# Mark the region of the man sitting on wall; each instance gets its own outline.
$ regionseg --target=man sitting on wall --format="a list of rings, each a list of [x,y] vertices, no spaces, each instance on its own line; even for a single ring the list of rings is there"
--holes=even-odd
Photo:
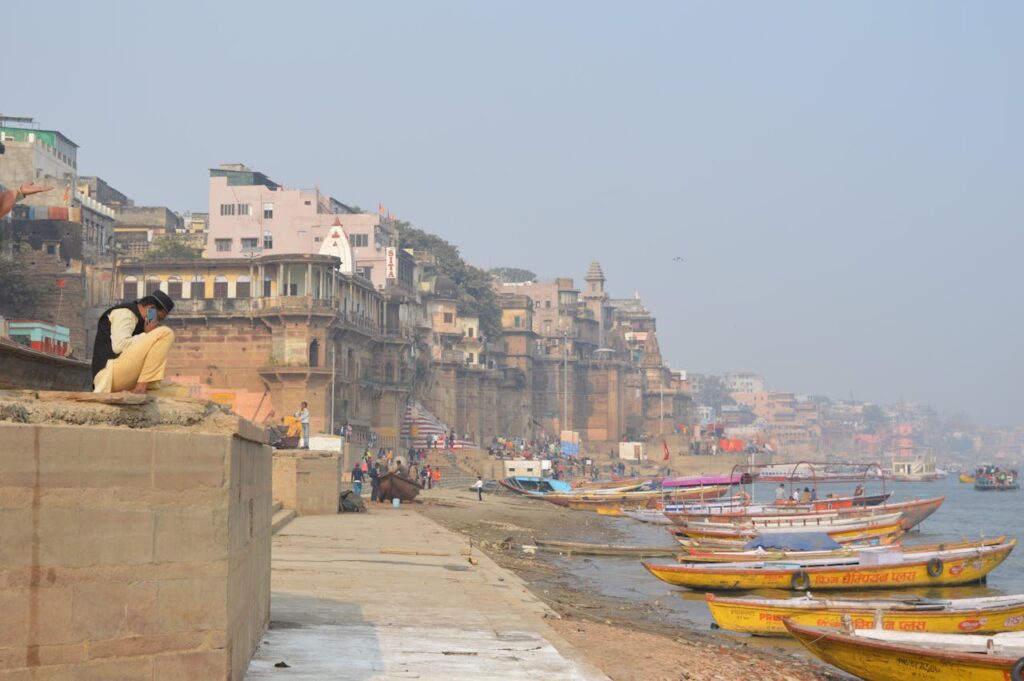
[[[164,376],[167,357],[175,336],[171,328],[159,325],[173,309],[174,303],[165,292],[158,290],[138,300],[113,307],[103,313],[98,321],[92,364],[94,392],[107,393],[127,391],[144,394],[147,390],[157,388]]]

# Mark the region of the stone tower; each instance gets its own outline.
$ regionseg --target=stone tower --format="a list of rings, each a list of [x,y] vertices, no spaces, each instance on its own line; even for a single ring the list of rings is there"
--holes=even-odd
[[[598,322],[599,334],[599,347],[605,347],[606,324],[607,316],[606,310],[608,295],[603,288],[606,280],[601,267],[597,261],[593,261],[590,266],[585,277],[586,284],[581,296],[587,308],[591,311]]]

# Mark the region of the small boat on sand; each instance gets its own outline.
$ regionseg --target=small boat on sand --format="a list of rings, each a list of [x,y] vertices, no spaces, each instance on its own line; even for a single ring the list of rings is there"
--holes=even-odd
[[[679,553],[682,548],[678,546],[653,547],[643,546],[624,546],[605,544],[596,544],[566,541],[544,540],[538,540],[534,543],[542,549],[567,554],[623,556],[641,557],[650,556],[671,556]]]
[[[406,502],[411,501],[418,495],[422,488],[420,484],[412,479],[401,475],[396,471],[392,471],[379,477],[379,498],[383,501],[389,501],[396,498]]]
[[[787,620],[785,624],[790,634],[820,659],[856,676],[876,681],[1019,681],[1024,670],[1024,632],[1013,632],[989,636],[969,634],[936,634],[864,629],[847,631],[798,624]]]
[[[1004,561],[1017,543],[1015,539],[995,546],[907,554],[900,551],[862,553],[855,557],[810,560],[687,564],[642,564],[657,578],[674,585],[706,590],[746,590],[766,588],[795,590],[907,588],[966,584],[980,580]]]
[[[783,636],[788,635],[782,620],[787,619],[799,624],[839,628],[845,615],[855,629],[867,629],[879,626],[885,630],[939,633],[995,633],[1024,630],[1024,595],[1002,596],[943,600],[923,598],[869,599],[827,599],[807,596],[787,599],[745,598],[730,598],[707,593],[706,598],[711,615],[722,629],[767,636]]]

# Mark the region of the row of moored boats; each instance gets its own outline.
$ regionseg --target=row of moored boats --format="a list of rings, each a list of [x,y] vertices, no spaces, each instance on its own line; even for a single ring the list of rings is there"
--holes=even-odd
[[[715,478],[665,486],[654,480],[609,481],[577,487],[537,478],[511,478],[499,482],[512,491],[570,508],[663,525],[675,542],[667,546],[621,546],[538,540],[539,547],[564,553],[672,557],[674,561],[642,562],[649,573],[668,584],[706,592],[706,603],[719,628],[765,636],[793,636],[823,660],[866,679],[1021,679],[1024,666],[1024,594],[960,599],[934,599],[902,592],[890,598],[819,597],[812,592],[932,588],[983,582],[1013,551],[1017,539],[1001,536],[941,544],[905,545],[902,536],[939,509],[945,497],[892,502],[890,493],[826,497],[822,499],[756,504],[744,492],[732,493],[738,480]],[[720,592],[773,589],[803,592],[798,598],[732,597]]]

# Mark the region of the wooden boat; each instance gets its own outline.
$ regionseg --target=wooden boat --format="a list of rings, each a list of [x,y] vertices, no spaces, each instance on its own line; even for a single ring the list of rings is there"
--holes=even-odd
[[[594,490],[603,489],[622,488],[642,485],[651,481],[647,478],[629,478],[631,479],[609,480],[585,481],[578,482],[574,489],[582,491],[585,490]]]
[[[985,466],[978,469],[975,474],[974,489],[981,491],[1012,491],[1020,488],[1019,476],[1017,470],[1008,470],[993,466]]]
[[[622,546],[606,544],[595,544],[566,541],[538,540],[534,543],[540,548],[570,555],[574,554],[593,555],[628,556],[638,557],[651,556],[672,556],[679,553],[680,546],[655,547],[637,546]]]
[[[971,583],[979,580],[1004,561],[1016,544],[1016,539],[996,546],[910,554],[866,554],[856,558],[797,561],[657,565],[644,562],[644,567],[661,580],[674,585],[707,590],[743,590],[769,588],[796,590],[906,588],[929,586],[946,586]]]
[[[820,659],[856,676],[873,681],[1020,681],[1024,672],[1024,637],[1019,631],[991,636],[958,634],[930,634],[867,629],[844,631],[784,621],[789,633]]]
[[[690,519],[694,520],[718,518],[740,518],[755,515],[791,515],[810,514],[847,509],[856,509],[863,510],[881,505],[891,497],[892,491],[883,494],[853,497],[831,497],[809,502],[784,501],[768,504],[753,504],[737,501],[744,497],[733,497],[727,502],[713,502],[703,505],[688,504],[684,505],[664,504],[663,509],[670,518],[680,523]]]
[[[568,492],[572,490],[571,485],[562,481],[542,477],[522,476],[514,476],[497,480],[501,486],[517,494],[537,497],[552,493]]]
[[[901,512],[900,523],[904,530],[909,530],[915,527],[932,514],[944,503],[945,496],[923,499],[916,499],[904,502],[888,503],[874,507],[879,513],[892,512]],[[846,514],[845,510],[839,513]]]
[[[713,618],[722,629],[768,636],[787,636],[783,620],[788,619],[799,624],[839,628],[845,616],[854,628],[865,629],[879,626],[885,630],[942,633],[995,633],[1024,630],[1024,595],[942,600],[918,598],[856,600],[822,599],[808,596],[788,599],[738,598],[721,597],[708,592],[706,600]]]
[[[655,509],[642,509],[636,510],[620,509],[621,515],[641,522],[660,525],[672,525],[673,523],[670,519],[666,517],[664,513]]]
[[[841,546],[835,549],[811,551],[789,550],[734,550],[710,547],[681,547],[682,551],[678,557],[679,562],[691,563],[708,562],[745,562],[801,560],[848,557],[856,556],[861,551],[889,550],[895,547],[892,543],[888,545],[869,545]],[[998,545],[1006,542],[1006,535],[989,539],[946,543],[936,543],[898,547],[906,554],[920,553]]]
[[[699,538],[704,537],[727,539],[750,538],[768,533],[821,531],[831,535],[844,533],[863,531],[869,528],[878,526],[899,525],[901,513],[897,512],[873,516],[855,517],[843,517],[836,514],[818,514],[813,516],[748,518],[740,522],[729,523],[721,522],[684,522],[681,527],[686,536]]]
[[[895,543],[904,532],[897,522],[888,525],[874,526],[861,531],[849,531],[835,530],[826,532],[834,541],[842,545],[889,545]],[[691,547],[712,547],[736,550],[742,549],[751,539],[746,537],[729,539],[709,537],[689,537],[683,528],[673,526],[665,528],[682,546]]]
[[[421,485],[412,479],[407,477],[402,476],[396,471],[392,471],[379,477],[379,494],[378,496],[381,501],[389,501],[394,498],[398,498],[402,501],[412,501],[422,489]]]
[[[973,484],[976,480],[975,476],[970,474],[963,473],[959,475],[959,482],[967,484]]]
[[[673,500],[700,499],[713,499],[721,496],[728,491],[728,486],[721,486],[698,488],[687,488],[666,492],[658,490],[646,491],[629,491],[611,494],[588,494],[544,495],[544,500],[576,510],[595,510],[600,507],[614,508],[623,506],[639,508],[645,508],[666,498]]]

